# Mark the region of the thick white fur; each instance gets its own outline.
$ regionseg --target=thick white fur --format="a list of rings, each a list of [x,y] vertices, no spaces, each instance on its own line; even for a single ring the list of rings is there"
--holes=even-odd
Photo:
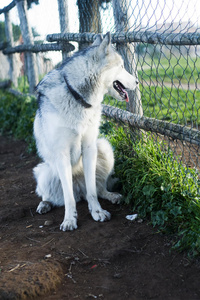
[[[115,52],[110,43],[110,36],[108,33],[103,40],[99,35],[91,48],[85,53],[81,54],[70,60],[59,69],[53,71],[46,75],[37,88],[38,93],[42,100],[39,108],[37,112],[34,124],[34,131],[39,155],[45,161],[34,168],[34,173],[37,183],[37,187],[36,192],[42,199],[37,209],[37,213],[46,213],[54,206],[60,206],[65,205],[65,214],[64,219],[60,227],[62,231],[77,229],[77,219],[76,202],[83,198],[87,200],[89,209],[94,220],[101,221],[110,220],[110,213],[102,209],[98,200],[98,196],[109,200],[113,203],[119,203],[121,196],[120,194],[108,192],[107,187],[108,180],[113,171],[114,160],[113,151],[109,143],[104,139],[97,139],[101,115],[101,104],[104,95],[108,92],[115,97],[120,99],[119,95],[113,88],[113,81],[117,80],[121,81],[126,88],[133,89],[136,87],[136,79],[124,69],[121,57]],[[73,96],[67,88],[63,76],[66,76],[74,89],[80,93],[88,103],[93,106],[90,108],[85,108],[75,100]],[[86,89],[92,81],[93,83],[91,90]]]

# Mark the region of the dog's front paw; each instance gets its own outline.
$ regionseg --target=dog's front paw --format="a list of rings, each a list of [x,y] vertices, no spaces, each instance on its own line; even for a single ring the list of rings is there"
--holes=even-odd
[[[77,229],[78,225],[77,227],[77,218],[74,218],[70,219],[64,219],[64,220],[60,226],[60,230],[65,231],[71,231],[75,229]]]
[[[111,219],[111,215],[108,211],[101,209],[93,211],[92,210],[91,214],[93,218],[95,221],[99,221],[102,222],[107,221]]]

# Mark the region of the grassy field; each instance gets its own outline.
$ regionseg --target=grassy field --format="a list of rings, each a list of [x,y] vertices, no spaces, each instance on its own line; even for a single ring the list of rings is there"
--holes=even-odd
[[[144,62],[140,59],[138,63],[138,76],[140,81],[147,81],[147,82],[151,80],[155,82],[174,82],[186,84],[190,83],[191,84],[200,84],[200,60],[198,57],[194,59],[190,57],[177,57],[173,56],[173,57],[158,59],[151,60],[149,59],[144,59]]]
[[[146,86],[140,86],[144,115],[148,117],[170,121],[174,123],[186,124],[194,122],[199,124],[200,120],[199,116],[200,112],[200,91],[197,90],[193,91],[171,88],[162,87]]]

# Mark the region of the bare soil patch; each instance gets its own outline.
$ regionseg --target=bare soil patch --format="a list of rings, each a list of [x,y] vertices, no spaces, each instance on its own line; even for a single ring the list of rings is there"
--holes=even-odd
[[[106,201],[101,201],[103,207],[112,213],[112,218],[109,222],[101,223],[93,221],[88,211],[86,202],[78,202],[78,229],[72,232],[60,232],[59,227],[64,215],[64,208],[55,209],[45,215],[38,215],[35,211],[39,200],[35,193],[35,184],[32,173],[32,169],[37,163],[39,159],[34,155],[28,155],[25,150],[27,145],[23,142],[15,141],[4,137],[0,137],[0,203],[1,207],[0,214],[0,299],[31,299],[31,298],[48,300],[63,299],[92,299],[121,300],[160,299],[191,300],[200,299],[200,288],[199,281],[200,265],[198,261],[190,261],[185,254],[180,254],[176,252],[170,252],[171,245],[170,238],[159,233],[149,225],[147,221],[140,222],[136,221],[132,222],[126,220],[125,215],[132,213],[129,207],[113,205]]]

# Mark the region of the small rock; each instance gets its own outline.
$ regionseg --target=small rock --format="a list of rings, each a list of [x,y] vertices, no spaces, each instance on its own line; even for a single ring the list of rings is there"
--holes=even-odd
[[[143,223],[143,219],[138,219],[137,223],[138,222],[139,223]]]
[[[47,220],[44,222],[44,226],[49,226],[53,224],[53,221],[51,220]]]

